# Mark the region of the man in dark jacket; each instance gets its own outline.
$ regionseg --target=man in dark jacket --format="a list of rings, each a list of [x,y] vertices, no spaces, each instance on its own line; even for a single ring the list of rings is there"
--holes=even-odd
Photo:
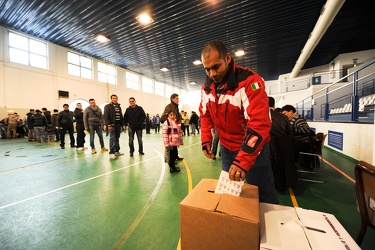
[[[139,153],[140,155],[144,155],[143,149],[142,132],[143,126],[143,122],[146,118],[146,115],[142,107],[137,105],[134,97],[130,97],[129,102],[130,106],[126,109],[126,111],[124,115],[124,126],[128,126],[129,144],[130,152],[130,156],[133,156],[134,150],[134,136],[136,133],[137,137],[139,146]]]
[[[31,120],[31,117],[35,114],[35,110],[34,109],[30,109],[30,113],[29,111],[26,115],[26,123],[28,130],[28,140],[29,142],[34,141],[35,141],[35,133],[33,124]]]
[[[58,126],[60,130],[60,145],[61,149],[65,149],[65,135],[67,130],[69,133],[70,139],[70,143],[71,147],[76,147],[75,144],[75,139],[73,133],[74,135],[73,118],[74,116],[72,111],[69,111],[69,105],[64,103],[63,107],[63,111],[60,112],[58,116]]]
[[[107,104],[104,108],[104,120],[108,130],[109,131],[110,139],[109,145],[110,149],[109,153],[110,155],[110,159],[112,160],[118,158],[116,157],[124,154],[120,151],[120,149],[119,140],[121,132],[125,131],[124,130],[124,122],[121,107],[119,103],[118,104],[118,99],[117,95],[112,94],[114,95],[111,95],[111,103]]]
[[[85,135],[84,130],[85,130],[84,126],[83,117],[84,114],[83,113],[82,104],[77,102],[76,107],[73,113],[75,120],[76,124],[77,140],[77,151],[83,151],[83,150],[88,148],[84,147],[85,139]]]
[[[41,111],[37,109],[35,112],[35,114],[31,116],[31,122],[33,125],[33,126],[38,144],[40,144],[42,139],[44,135],[45,130],[47,126],[47,120],[45,116],[43,115],[42,115]]]

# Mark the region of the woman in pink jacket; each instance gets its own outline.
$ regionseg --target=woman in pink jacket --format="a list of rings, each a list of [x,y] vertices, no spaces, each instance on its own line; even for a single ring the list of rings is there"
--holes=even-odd
[[[178,157],[178,152],[177,147],[181,145],[183,145],[183,134],[181,128],[181,122],[177,121],[175,111],[172,110],[168,111],[168,118],[163,124],[162,132],[164,145],[167,152],[169,149],[169,159],[168,163],[170,168],[171,173],[180,171],[180,168],[175,165],[175,163]]]

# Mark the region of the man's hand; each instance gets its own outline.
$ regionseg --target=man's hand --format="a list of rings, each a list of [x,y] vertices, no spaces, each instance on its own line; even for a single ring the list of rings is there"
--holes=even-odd
[[[232,164],[228,172],[229,174],[229,179],[232,180],[236,181],[245,180],[246,174],[247,173],[240,168],[235,165]]]
[[[203,147],[203,151],[204,155],[208,158],[211,159],[215,156],[214,155],[211,150],[211,146],[209,145],[207,145]]]
[[[114,129],[114,127],[112,126],[108,126],[108,131],[113,131]]]

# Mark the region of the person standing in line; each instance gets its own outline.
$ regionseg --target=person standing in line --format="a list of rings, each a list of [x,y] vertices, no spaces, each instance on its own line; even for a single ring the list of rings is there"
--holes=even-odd
[[[26,115],[26,120],[25,124],[27,125],[28,131],[28,141],[31,142],[36,140],[34,126],[33,128],[33,123],[31,121],[31,117],[35,114],[35,110],[34,109],[30,109],[30,110]]]
[[[100,108],[96,105],[96,101],[94,99],[90,99],[89,101],[89,105],[90,106],[85,109],[83,118],[84,126],[85,130],[90,133],[90,143],[91,151],[92,155],[97,153],[94,142],[95,136],[95,132],[98,134],[99,140],[101,147],[101,152],[107,152],[108,150],[109,149],[105,148],[103,136],[104,121],[102,112]]]
[[[145,120],[146,124],[146,134],[151,134],[150,129],[151,131],[152,121],[148,113],[147,112]]]
[[[187,131],[187,135],[190,136],[190,128],[189,123],[190,125],[190,120],[188,115],[186,111],[185,113],[184,111],[184,132],[186,136],[186,132],[185,131]]]
[[[153,118],[153,122],[155,127],[154,126],[155,132],[155,134],[160,133],[160,122],[161,118],[160,118],[159,114],[155,114],[157,115]]]
[[[182,110],[179,115],[176,116],[180,116],[181,126],[181,128],[183,132],[183,136],[187,135],[186,134],[185,125],[185,112]]]
[[[176,117],[177,113],[176,114],[174,110],[170,110],[168,113],[168,117],[167,119],[163,124],[162,132],[164,145],[166,149],[169,149],[169,159],[168,163],[170,168],[170,173],[176,172],[180,172],[180,168],[175,165],[176,161],[178,157],[178,149],[177,151],[178,146],[183,145],[183,139],[181,127],[181,123],[177,121]]]
[[[60,132],[58,126],[58,113],[59,113],[57,109],[54,109],[53,112],[55,113],[53,113],[51,118],[52,124],[55,134],[55,142],[59,142],[60,140]]]
[[[73,112],[76,124],[77,140],[77,146],[76,150],[78,151],[82,151],[86,149],[88,148],[86,147],[84,147],[85,139],[85,135],[86,135],[84,131],[85,131],[83,119],[84,114],[83,112],[82,105],[81,103],[77,103],[74,112]]]
[[[51,131],[52,124],[51,117],[51,112],[46,109],[48,108],[43,107],[42,109],[42,113],[46,118],[47,122],[47,126],[44,132],[44,137],[43,135],[44,142],[47,142],[48,140],[48,131]]]
[[[20,121],[20,119],[19,115],[12,110],[9,110],[8,112],[8,116],[5,120],[5,124],[7,127],[7,137],[8,139],[12,138],[14,139],[16,138],[17,130],[17,126]]]
[[[149,117],[147,118],[145,113],[142,107],[137,105],[134,97],[130,97],[129,102],[130,106],[126,109],[124,116],[124,125],[129,127],[128,128],[129,142],[130,153],[129,151],[131,158],[133,155],[135,150],[134,145],[134,136],[136,133],[139,146],[139,154],[144,156],[143,145],[142,137],[143,121],[146,119],[149,119]],[[147,120],[146,123],[147,125]]]
[[[161,123],[164,123],[168,117],[168,113],[171,109],[172,110],[175,112],[176,116],[176,121],[181,123],[181,128],[182,126],[181,116],[180,114],[178,106],[179,104],[179,95],[175,93],[173,93],[170,97],[171,102],[167,105],[166,106],[161,116]],[[180,157],[177,151],[177,160],[182,160],[185,158]],[[182,110],[181,112],[183,112]]]
[[[104,113],[103,117],[109,133],[110,139],[109,143],[110,149],[109,150],[110,159],[113,160],[120,156],[125,154],[120,152],[120,148],[119,139],[121,134],[124,130],[124,123],[121,106],[118,102],[118,97],[114,93],[111,97],[111,103],[107,104],[104,108]]]
[[[44,141],[44,136],[45,130],[47,127],[47,120],[46,118],[38,108],[35,112],[35,114],[31,117],[31,121],[33,125],[36,137],[37,143],[40,144],[43,138]]]
[[[207,158],[212,159],[213,155],[211,151],[212,139],[212,127],[216,127],[220,140],[220,148],[223,170],[228,172],[231,180],[239,181],[246,179],[247,183],[258,186],[260,202],[272,203],[277,204],[278,200],[270,160],[269,148],[271,123],[264,80],[254,71],[237,65],[223,42],[214,39],[203,46],[201,60],[207,76],[201,91],[201,102],[199,107],[201,123],[201,140],[203,152]]]
[[[192,136],[195,136],[196,134],[196,129],[198,125],[198,122],[199,118],[195,111],[190,112],[192,113],[191,117],[190,118],[190,122],[189,122],[191,126],[191,132]]]
[[[68,131],[70,138],[70,144],[72,148],[75,148],[74,128],[73,124],[74,120],[74,116],[72,111],[69,111],[69,105],[64,103],[63,107],[63,111],[60,112],[58,116],[58,125],[60,132],[60,145],[61,149],[65,149],[65,137],[66,131]]]

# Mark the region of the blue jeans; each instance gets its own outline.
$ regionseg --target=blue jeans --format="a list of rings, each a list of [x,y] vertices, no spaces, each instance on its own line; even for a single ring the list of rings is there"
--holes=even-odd
[[[44,138],[45,128],[44,126],[35,126],[34,128],[36,139],[38,143],[42,143],[41,142]]]
[[[95,140],[95,131],[98,135],[101,147],[102,148],[104,147],[104,143],[102,129],[100,125],[94,124],[89,124],[90,138],[90,147],[93,149],[95,149],[94,138]]]
[[[120,150],[119,140],[121,132],[122,132],[122,128],[121,124],[115,124],[112,131],[109,131],[110,139],[109,143],[110,149],[109,154],[114,154]]]
[[[258,156],[254,164],[246,174],[246,182],[253,185],[258,186],[259,194],[259,201],[267,203],[278,204],[278,200],[276,190],[274,184],[274,179],[270,161],[270,153],[269,146],[267,143],[263,148],[263,149]],[[222,164],[222,169],[228,172],[231,165],[234,159],[236,158],[238,151],[231,151],[221,145],[220,145]]]
[[[142,134],[142,130],[132,130],[129,126],[128,128],[129,142],[130,154],[133,154],[135,149],[134,148],[134,136],[136,133],[139,146],[139,153],[143,153],[143,147]]]

